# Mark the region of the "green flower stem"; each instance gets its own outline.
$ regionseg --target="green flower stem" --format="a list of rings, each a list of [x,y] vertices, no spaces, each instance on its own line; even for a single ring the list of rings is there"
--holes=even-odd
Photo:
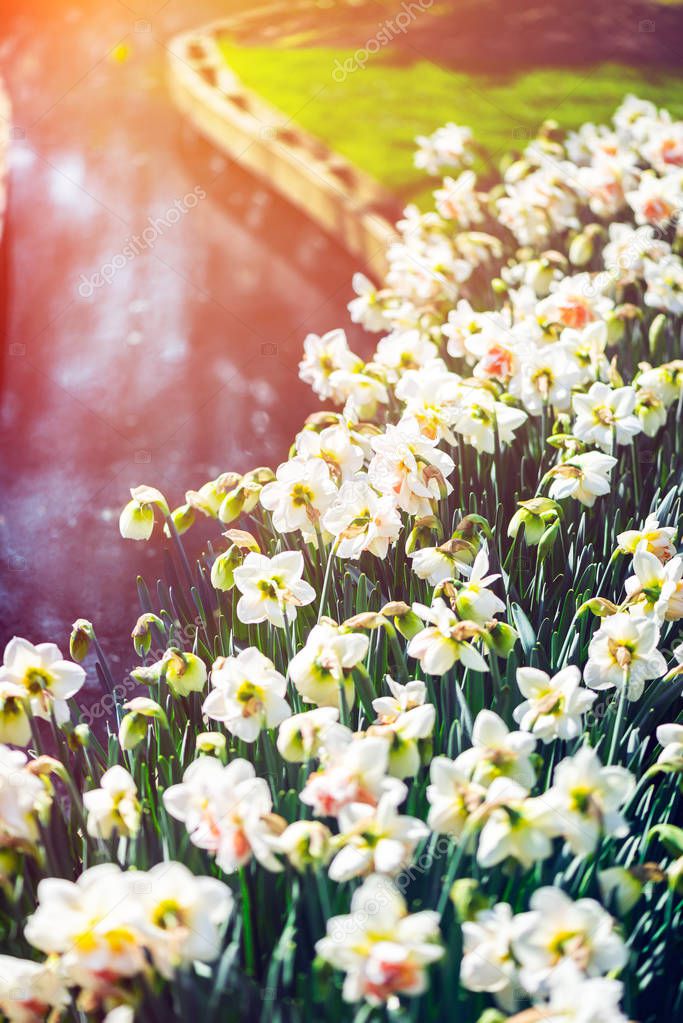
[[[245,868],[241,867],[239,871],[240,886],[242,897],[242,915],[244,938],[245,967],[247,974],[254,976],[255,970],[255,958],[254,937],[251,913],[251,898],[249,890],[248,880]]]
[[[331,575],[331,569],[333,562],[334,556],[339,545],[339,538],[337,538],[330,548],[326,565],[321,594],[317,620],[319,623],[324,612],[328,588]]]
[[[616,716],[613,728],[609,754],[607,761],[607,765],[611,765],[614,761],[621,733],[627,700],[628,684],[628,672],[625,672],[623,685],[620,693]]]

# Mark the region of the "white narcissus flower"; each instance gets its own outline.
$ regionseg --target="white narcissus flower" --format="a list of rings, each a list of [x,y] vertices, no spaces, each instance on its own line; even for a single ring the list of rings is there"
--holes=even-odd
[[[643,300],[645,305],[655,309],[667,311],[679,317],[683,311],[683,264],[677,255],[670,254],[655,262],[649,259],[645,260],[644,276],[647,287]]]
[[[626,193],[626,200],[634,212],[636,224],[649,224],[665,228],[677,217],[683,204],[683,173],[678,169],[673,172],[661,177],[651,170],[644,172],[641,177],[637,188]]]
[[[246,742],[254,742],[263,728],[275,728],[292,713],[285,697],[287,681],[275,668],[272,662],[253,646],[242,651],[235,657],[219,658],[212,667],[210,679],[213,688],[203,703],[202,713],[210,719],[224,723],[229,732]]]
[[[393,331],[379,341],[373,359],[374,364],[384,367],[389,382],[394,383],[398,381],[404,373],[420,369],[436,359],[438,355],[438,349],[432,341],[424,337],[419,330],[398,330]]]
[[[289,664],[289,676],[303,699],[322,707],[338,707],[340,686],[343,690],[348,707],[353,705],[355,692],[351,670],[365,658],[369,645],[368,635],[342,630],[336,623],[325,620],[314,627],[309,634],[304,648],[297,653]]]
[[[421,763],[419,741],[428,739],[433,733],[436,715],[435,707],[431,704],[424,704],[401,713],[389,722],[379,722],[370,726],[367,733],[386,737],[390,743],[389,763],[388,768],[390,775],[399,778],[413,777],[418,773]],[[381,702],[376,700],[374,704]]]
[[[584,670],[584,680],[589,687],[598,691],[616,688],[621,689],[625,686],[628,699],[637,700],[642,694],[645,682],[663,676],[667,669],[666,660],[657,649],[661,633],[654,620],[621,612],[604,618],[598,630],[593,637],[588,648],[588,661]]]
[[[321,336],[310,334],[304,339],[304,357],[299,366],[299,375],[302,380],[310,385],[321,399],[331,398],[339,400],[329,379],[336,370],[354,371],[357,367],[362,366],[362,361],[349,348],[345,333],[342,329],[335,329]]]
[[[352,287],[357,297],[349,302],[347,306],[352,323],[360,323],[367,331],[375,333],[384,330],[389,326],[381,300],[381,296],[374,284],[363,273],[355,272],[352,278]]]
[[[448,480],[455,466],[451,457],[436,447],[436,441],[431,441],[423,436],[415,422],[407,422],[397,425],[388,425],[384,433],[372,438],[371,442],[375,453],[368,469],[369,482],[382,493],[391,496],[402,510],[409,514],[418,516],[432,514],[435,503],[452,492],[452,486]]]
[[[519,354],[519,342],[517,336],[512,333],[509,327],[504,328],[503,335],[487,326],[482,332],[466,337],[465,346],[468,353],[478,359],[473,372],[474,377],[480,380],[497,380],[505,384],[520,369]]]
[[[164,806],[170,815],[184,823],[193,844],[214,854],[218,866],[227,873],[232,873],[249,861],[253,855],[267,870],[279,871],[282,867],[274,855],[277,835],[273,832],[272,798],[267,782],[262,778],[256,777],[253,765],[239,757],[224,767],[215,757],[200,757],[186,769],[181,783],[169,787],[163,794]]]
[[[421,680],[413,680],[403,685],[387,675],[385,680],[392,696],[378,697],[372,701],[372,705],[377,715],[379,724],[392,724],[404,713],[425,704],[427,692],[425,683]]]
[[[520,975],[524,987],[531,992],[537,992],[556,967],[566,960],[572,961],[580,971],[588,976],[599,976],[620,971],[629,959],[625,943],[615,929],[615,921],[595,899],[586,898],[575,901],[557,887],[542,887],[533,892],[530,901],[530,911],[516,916],[516,932],[513,942],[514,953],[521,965]]]
[[[359,367],[353,371],[337,370],[331,375],[330,382],[337,403],[345,402],[345,413],[353,409],[361,419],[371,419],[376,415],[378,404],[385,404],[390,400],[386,385],[378,375],[382,373],[381,367],[364,366],[361,362]],[[372,368],[372,375],[368,370]]]
[[[86,869],[75,883],[58,877],[41,880],[37,890],[37,908],[26,922],[25,937],[31,945],[48,955],[59,954],[64,977],[68,983],[89,987],[104,974],[112,981],[119,978],[131,977],[145,969],[144,942],[138,929],[141,916],[140,898],[135,894],[135,884],[145,884],[145,875],[135,872],[123,873],[116,864],[106,863]]]
[[[654,392],[667,408],[676,402],[683,391],[683,360],[679,360],[646,370],[638,375],[637,380],[638,386]]]
[[[9,1023],[43,1023],[50,1010],[56,1010],[58,1017],[68,1004],[70,999],[56,962],[48,961],[42,963],[7,955],[0,955],[0,1010]]]
[[[385,1003],[396,1009],[399,995],[417,996],[426,989],[426,967],[442,957],[443,949],[439,942],[439,916],[431,910],[409,915],[404,899],[388,879],[374,874],[352,896],[350,915],[329,918],[326,936],[316,943],[316,952],[323,959],[346,973],[342,996],[346,1002],[356,1002],[364,999],[373,1006]]]
[[[484,218],[479,197],[476,191],[476,176],[472,170],[465,170],[455,179],[448,176],[444,177],[441,188],[435,190],[434,195],[436,208],[440,215],[446,219],[453,220],[460,230],[481,223]]]
[[[551,820],[545,798],[530,798],[526,789],[510,778],[496,777],[486,791],[486,797],[476,816],[486,819],[479,836],[476,861],[484,868],[493,867],[508,858],[515,859],[528,870],[534,863],[545,859],[552,854]]]
[[[578,383],[581,377],[581,371],[576,361],[567,351],[561,343],[538,346],[526,345],[518,351],[519,369],[513,375],[508,384],[509,393],[519,399],[529,413],[536,416],[541,415],[544,408],[552,407],[559,411],[563,411],[569,408],[572,387]]]
[[[561,761],[555,769],[552,786],[542,797],[551,814],[553,834],[563,836],[575,854],[585,856],[594,851],[602,835],[619,838],[629,833],[620,809],[636,786],[632,773],[620,766],[603,766],[593,748],[584,746],[578,753]]]
[[[365,474],[360,475],[354,479],[344,482],[322,521],[323,528],[335,537],[334,552],[340,558],[358,559],[365,550],[380,558],[386,558],[389,548],[397,539],[402,527],[402,520],[393,497],[379,495],[375,489],[368,484]]]
[[[680,121],[666,122],[659,120],[640,147],[641,154],[656,170],[665,175],[683,165],[683,126]]]
[[[537,304],[537,316],[541,322],[552,324],[558,323],[565,327],[581,329],[596,320],[605,318],[613,307],[613,301],[601,293],[591,274],[583,272],[573,276],[567,276],[551,285],[551,294]]]
[[[441,675],[449,671],[456,661],[462,662],[464,666],[476,671],[488,671],[487,663],[481,654],[472,644],[471,639],[477,635],[479,626],[472,622],[461,622],[441,598],[436,598],[430,608],[420,604],[413,604],[414,613],[430,624],[411,639],[407,649],[408,655],[419,660],[423,670],[429,674]]]
[[[592,507],[597,497],[610,493],[610,474],[617,462],[613,456],[596,451],[590,451],[568,459],[557,466],[552,472],[553,477],[548,496],[555,500],[561,500],[571,496],[588,507]]]
[[[573,429],[574,436],[588,444],[595,444],[608,453],[613,444],[620,445],[629,443],[642,429],[640,421],[634,413],[636,401],[636,392],[632,386],[625,386],[614,389],[606,384],[596,381],[585,394],[575,394],[571,402],[576,418]]]
[[[679,769],[683,769],[683,724],[671,723],[658,726],[656,733],[657,741],[663,748],[658,757],[658,763],[675,765]]]
[[[471,620],[481,624],[493,619],[505,610],[505,603],[489,589],[490,584],[501,577],[499,573],[488,575],[489,565],[488,547],[485,543],[480,549],[475,558],[471,568],[464,567],[463,572],[468,579],[463,585],[458,587],[455,599],[455,608],[460,618],[464,620]]]
[[[443,336],[447,339],[447,352],[455,358],[464,356],[468,348],[468,341],[485,330],[490,323],[504,333],[509,330],[510,324],[498,313],[481,312],[474,310],[470,303],[464,299],[460,299],[454,308],[449,311],[446,321],[441,328]]]
[[[302,802],[312,807],[314,815],[337,817],[344,806],[354,803],[363,803],[374,807],[384,793],[389,792],[405,797],[405,785],[397,779],[388,777],[389,743],[386,738],[374,736],[354,737],[349,731],[332,733],[334,741],[329,741],[331,737],[326,735],[324,765],[320,770],[309,775],[300,796]]]
[[[512,943],[516,933],[516,920],[513,916],[511,908],[508,903],[498,903],[491,908],[477,912],[473,920],[468,920],[462,923],[463,945],[463,955],[460,971],[460,983],[469,991],[493,993],[498,1005],[513,1012],[516,1002],[514,986],[517,979],[517,966],[512,951]]]
[[[656,556],[662,564],[666,564],[676,553],[676,548],[674,542],[677,531],[675,527],[660,526],[657,514],[651,514],[646,519],[641,529],[626,530],[617,535],[617,540],[620,550],[625,553],[634,554],[640,545],[644,542],[648,551]]]
[[[297,616],[297,607],[309,604],[316,598],[315,589],[302,578],[304,567],[303,553],[296,551],[284,551],[270,558],[250,550],[243,564],[234,570],[235,585],[241,594],[236,610],[239,620],[247,624],[254,624],[268,620],[276,627],[285,628],[285,619],[292,622]]]
[[[484,389],[470,388],[462,391],[462,400],[453,417],[453,430],[463,436],[464,440],[479,452],[494,453],[496,444],[496,432],[500,444],[510,444],[514,439],[515,431],[527,420],[527,414],[524,410],[512,407],[494,399],[490,392]]]
[[[51,643],[32,644],[24,639],[15,636],[5,647],[3,664],[0,670],[0,682],[13,684],[23,689],[32,715],[49,720],[52,712],[60,725],[69,719],[70,713],[67,700],[80,691],[87,675],[82,667],[63,658],[58,647]]]
[[[539,1014],[538,1019],[546,1023],[627,1023],[627,1018],[620,1010],[619,1005],[623,991],[623,986],[619,981],[601,977],[585,978],[577,969],[573,963],[563,963],[554,970],[549,979],[549,993],[548,1000],[536,1005]]]
[[[462,548],[454,552],[450,550],[451,544],[447,543],[441,547],[426,547],[410,552],[408,556],[412,562],[412,568],[418,578],[427,580],[432,586],[436,586],[440,583],[464,574],[472,560],[472,550],[469,544],[463,543]]]
[[[417,844],[430,833],[427,826],[418,818],[397,814],[397,805],[407,793],[400,792],[384,794],[375,808],[362,803],[352,803],[342,808],[338,820],[340,832],[336,842],[341,848],[332,861],[328,873],[332,880],[341,882],[373,872],[394,876],[410,864]]]
[[[276,479],[263,487],[260,493],[260,504],[272,514],[273,526],[278,533],[287,533],[299,530],[306,541],[315,540],[321,517],[327,509],[337,493],[337,488],[330,477],[329,469],[323,460],[315,458],[307,459],[297,457],[281,464],[276,471]]]
[[[141,896],[141,917],[139,927],[156,967],[165,978],[171,978],[176,969],[194,961],[213,962],[222,950],[220,929],[232,910],[233,896],[227,885],[214,877],[196,877],[181,863],[171,861],[158,864],[141,876],[146,884]]]
[[[683,616],[683,557],[675,556],[664,565],[657,556],[648,550],[647,541],[643,540],[638,546],[633,556],[634,575],[624,581],[631,611],[651,616],[658,622],[678,620]]]
[[[286,718],[279,727],[277,747],[283,759],[291,763],[301,763],[319,756],[325,732],[338,721],[339,711],[337,707],[320,707]]]
[[[127,1004],[120,1004],[107,1012],[103,1019],[103,1023],[135,1023],[135,1015],[134,1008]]]
[[[477,783],[487,787],[498,777],[510,778],[526,789],[530,789],[536,781],[536,773],[530,759],[538,740],[527,732],[519,731],[510,732],[503,720],[495,712],[485,709],[477,715],[472,728],[472,747],[462,752],[456,759],[456,766],[467,774]]]
[[[518,687],[526,699],[512,711],[514,719],[522,729],[531,732],[545,743],[558,739],[576,739],[582,731],[582,716],[590,708],[597,697],[595,693],[581,687],[581,672],[576,666],[569,666],[552,676],[536,668],[519,668],[516,675]]]
[[[352,479],[362,468],[364,461],[364,452],[346,422],[340,421],[319,431],[312,429],[304,429],[296,436],[296,448],[298,456],[305,460],[318,460],[325,464],[332,479],[337,483]]]
[[[120,765],[114,765],[103,774],[100,780],[100,787],[83,793],[83,804],[88,814],[87,829],[89,835],[109,839],[114,831],[125,837],[134,836],[140,828],[141,810],[136,783],[128,771]]]
[[[485,787],[472,782],[469,773],[463,770],[457,763],[444,756],[437,756],[432,761],[430,767],[430,784],[427,789],[427,799],[430,806],[428,817],[428,824],[431,830],[460,839],[463,835],[470,816],[481,806],[486,796]]]
[[[425,170],[428,174],[437,175],[443,167],[457,167],[473,162],[473,152],[472,148],[473,138],[471,129],[451,122],[438,128],[431,136],[420,135],[415,138],[418,147],[414,157],[414,163],[417,168]]]
[[[608,342],[608,327],[604,321],[596,321],[581,330],[566,328],[562,331],[560,343],[569,355],[579,365],[581,379],[577,382],[586,384],[594,380],[607,371],[608,365],[605,352]]]
[[[654,437],[665,424],[667,419],[667,410],[660,398],[652,391],[642,388],[636,391],[636,403],[634,411],[640,422],[643,433],[650,438]]]
[[[4,745],[0,745],[0,848],[29,845],[37,839],[39,834],[38,822],[40,815],[49,808],[51,801],[50,795],[40,779],[27,768],[28,761],[26,755],[20,751],[10,749]]]
[[[408,425],[415,423],[420,433],[428,440],[455,442],[451,427],[456,408],[460,398],[460,376],[449,371],[441,358],[434,358],[419,370],[407,370],[396,385],[394,391],[395,395],[404,405],[404,411],[400,421]]]

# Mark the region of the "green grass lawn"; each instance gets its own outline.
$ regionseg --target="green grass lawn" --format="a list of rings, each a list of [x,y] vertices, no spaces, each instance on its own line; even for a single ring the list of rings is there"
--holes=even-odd
[[[428,133],[449,120],[472,127],[476,137],[497,161],[509,150],[523,148],[525,136],[547,118],[556,118],[564,128],[575,128],[585,121],[606,121],[625,94],[631,91],[668,108],[675,117],[683,116],[683,77],[670,74],[647,76],[641,71],[620,65],[601,65],[591,69],[540,69],[505,78],[450,71],[422,59],[403,67],[390,62],[382,51],[370,59],[366,67],[347,75],[343,81],[335,81],[333,74],[355,51],[316,47],[289,49],[273,47],[242,47],[227,39],[220,43],[227,62],[247,86],[389,188],[408,195],[424,177],[413,165],[414,136]]]

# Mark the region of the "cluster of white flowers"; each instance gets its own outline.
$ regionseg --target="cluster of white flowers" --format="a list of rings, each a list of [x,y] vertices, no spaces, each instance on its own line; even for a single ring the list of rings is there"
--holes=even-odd
[[[202,612],[185,636],[181,601],[155,615],[147,605],[131,636],[143,663],[130,674],[153,693],[117,702],[117,728],[106,754],[76,722],[69,701],[83,687],[85,672],[53,646],[12,639],[0,670],[0,742],[30,749],[28,755],[0,744],[0,853],[27,856],[56,875],[43,877],[23,935],[45,962],[0,956],[0,1008],[13,1023],[55,1019],[74,997],[83,1013],[134,1012],[133,978],[172,980],[178,970],[219,957],[234,896],[218,878],[197,876],[171,858],[183,856],[240,884],[243,916],[249,922],[251,874],[273,872],[262,892],[315,879],[321,898],[309,938],[320,959],[344,972],[343,998],[398,1009],[400,998],[425,992],[429,967],[452,951],[449,895],[462,928],[461,986],[491,995],[505,1012],[551,1023],[625,1023],[622,981],[631,953],[623,920],[650,881],[680,890],[683,857],[666,864],[635,862],[658,821],[635,821],[641,784],[683,772],[683,727],[671,710],[675,689],[630,716],[631,705],[683,675],[683,645],[672,642],[683,613],[683,555],[678,553],[671,480],[659,477],[636,519],[626,507],[614,552],[603,543],[604,575],[576,554],[597,516],[587,510],[609,494],[627,455],[634,489],[640,488],[637,444],[649,445],[683,401],[683,359],[661,362],[683,313],[680,210],[683,203],[683,128],[650,104],[628,97],[608,128],[587,125],[560,142],[554,129],[544,130],[489,193],[478,187],[472,133],[451,123],[420,142],[416,163],[430,173],[452,172],[435,191],[436,212],[405,211],[382,288],[357,273],[350,318],[380,336],[370,361],[353,353],[341,328],[305,338],[301,377],[338,410],[311,415],[278,469],[223,474],[190,492],[175,511],[153,486],[136,487],[119,520],[124,537],[149,540],[157,518],[184,558],[181,536],[198,512],[228,526],[240,519],[251,528],[227,528],[225,550],[200,564],[191,604]],[[82,850],[77,869],[54,869],[41,829],[66,805]],[[544,559],[560,551],[582,571],[553,623]],[[465,861],[487,886],[461,915],[456,894]],[[79,619],[72,635],[72,657],[82,661],[95,637],[90,623]],[[75,751],[74,770],[38,751],[47,727],[61,751]],[[417,872],[431,875],[416,912],[409,912],[406,890]],[[154,828],[166,861],[145,870],[158,856],[134,857]],[[522,586],[521,549],[538,548],[532,588]],[[339,908],[348,881],[354,884],[349,914],[332,915],[330,892]],[[20,871],[1,859],[0,882]],[[504,478],[519,453],[514,481]],[[164,641],[152,654],[152,630]]]
[[[25,936],[30,945],[48,957],[43,963],[1,956],[0,1007],[11,1021],[42,1020],[51,1009],[62,1009],[69,1003],[68,989],[79,988],[83,1005],[99,1003],[116,996],[120,981],[149,973],[150,961],[163,977],[171,978],[177,969],[193,961],[211,962],[219,955],[221,929],[233,907],[232,893],[222,881],[211,877],[196,877],[179,862],[162,862],[148,871],[123,871],[114,863],[104,863],[84,871],[76,882],[52,877],[39,882],[37,910],[26,921]]]
[[[597,1020],[604,1018],[626,1020],[618,1010],[622,987],[620,982],[612,980],[595,983],[594,978],[604,978],[621,970],[628,960],[628,951],[612,917],[597,901],[586,897],[575,902],[558,888],[541,887],[532,894],[529,911],[513,915],[509,904],[501,903],[475,913],[472,919],[463,923],[464,952],[461,967],[461,981],[468,990],[492,992],[501,1007],[514,1011],[520,993],[552,1003],[566,999],[567,1019]],[[614,1014],[600,1016],[608,1007]],[[572,987],[572,998],[568,997],[568,987]]]

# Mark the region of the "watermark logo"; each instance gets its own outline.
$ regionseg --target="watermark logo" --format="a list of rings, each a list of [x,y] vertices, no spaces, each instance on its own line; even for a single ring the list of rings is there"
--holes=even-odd
[[[117,273],[145,250],[151,250],[162,235],[170,228],[176,225],[189,212],[196,207],[201,200],[205,199],[207,194],[203,188],[196,186],[192,191],[176,201],[159,217],[148,217],[147,226],[139,233],[129,237],[121,250],[89,277],[82,273],[77,291],[81,298],[89,299],[97,289],[112,283]]]
[[[332,73],[333,80],[340,84],[351,74],[360,69],[364,69],[370,57],[376,54],[400,35],[406,33],[418,16],[432,7],[434,0],[403,0],[401,8],[395,16],[383,22],[374,36],[367,40],[364,46],[356,50],[354,54],[343,61],[336,59]]]

